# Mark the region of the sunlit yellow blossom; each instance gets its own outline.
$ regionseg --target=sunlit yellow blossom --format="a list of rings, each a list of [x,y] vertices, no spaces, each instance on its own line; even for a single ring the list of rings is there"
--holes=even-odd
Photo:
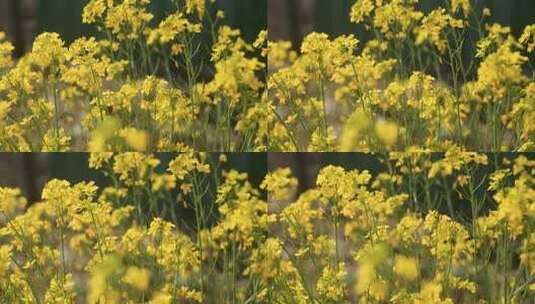
[[[490,179],[489,190],[495,191],[499,189],[503,184],[504,183],[504,179],[510,174],[510,170],[508,169],[502,169],[504,170],[499,170],[494,172],[491,176]]]
[[[296,52],[291,50],[291,42],[287,41],[268,41],[268,68],[280,68],[286,64],[293,61],[297,56]]]
[[[471,163],[487,165],[488,160],[486,155],[473,152],[466,152],[457,147],[453,147],[447,151],[444,158],[437,162],[433,163],[433,164],[428,174],[430,178],[434,177],[439,174],[443,176],[451,175],[454,171],[459,170],[464,166]]]
[[[292,189],[296,187],[298,183],[296,178],[292,177],[291,170],[290,168],[282,168],[284,169],[279,169],[267,175],[262,183],[261,188],[265,189],[271,193],[269,194],[273,196],[271,197],[276,200],[286,200],[290,197]]]
[[[522,66],[527,59],[518,52],[514,51],[509,43],[504,43],[497,48],[497,51],[487,56],[481,64],[478,70],[478,80],[477,84],[480,86],[480,90],[484,92],[492,92],[491,95],[486,95],[485,101],[499,99],[505,96],[508,86],[521,83],[526,79],[522,71]]]
[[[43,151],[46,152],[56,151],[57,152],[64,152],[69,150],[71,138],[65,134],[65,130],[62,128],[57,131],[50,129],[45,135],[43,139]]]
[[[396,125],[392,123],[380,120],[376,122],[375,127],[376,132],[379,139],[387,146],[391,146],[395,144],[397,140],[398,136],[398,129]]]
[[[183,180],[187,175],[196,171],[208,173],[210,172],[210,166],[202,162],[200,158],[192,152],[186,152],[188,153],[183,153],[178,156],[170,162],[168,170],[179,180]]]
[[[383,3],[383,5],[376,8],[373,21],[375,26],[388,37],[394,37],[400,39],[407,37],[407,31],[419,21],[424,15],[423,13],[415,9],[415,4],[419,1],[415,0],[408,0],[406,1],[392,1],[388,3]]]
[[[309,152],[331,152],[335,151],[335,147],[336,147],[335,143],[336,137],[334,129],[331,125],[326,131],[319,129],[313,132],[311,138],[310,143],[308,149]]]
[[[257,77],[255,72],[264,68],[264,63],[260,62],[257,58],[248,58],[245,51],[251,51],[252,46],[249,45],[239,37],[241,31],[224,26],[219,29],[219,34],[218,39],[212,50],[212,59],[215,63],[216,72],[213,80],[207,84],[206,90],[208,94],[214,95],[214,102],[226,99],[233,105],[239,105],[243,90],[249,90],[256,92],[263,87],[262,83]]]
[[[470,12],[471,6],[470,0],[452,0],[451,3],[451,8],[453,12],[457,12],[461,9],[464,15],[464,16],[468,16]]]
[[[370,122],[365,112],[363,112],[360,108],[353,112],[346,122],[346,124],[341,139],[340,150],[344,152],[353,151],[357,150],[360,144],[359,141],[365,136],[364,132],[369,128]]]
[[[139,152],[145,151],[147,150],[148,142],[148,136],[147,132],[139,130],[137,130],[133,128],[128,128],[120,131],[119,134],[123,137],[124,137],[128,145],[134,149],[136,151],[141,151]]]
[[[341,263],[334,268],[329,265],[327,265],[317,283],[317,291],[319,295],[324,301],[329,302],[334,301],[332,302],[344,301],[346,292],[344,288],[347,274],[344,263]]]
[[[20,189],[0,188],[0,210],[2,217],[6,218],[1,220],[9,219],[10,217],[14,215],[25,207],[27,203],[26,199],[22,195]]]
[[[526,26],[526,27],[523,32],[519,39],[519,42],[524,45],[525,45],[528,52],[533,52],[535,49],[535,24],[531,24],[533,25]]]
[[[131,186],[135,185],[139,186],[143,186],[145,182],[145,179],[150,172],[161,162],[152,156],[140,153],[130,152],[132,153],[125,153],[119,154],[114,157],[113,170],[125,184]]]
[[[394,266],[394,272],[403,278],[410,281],[415,280],[418,276],[418,268],[416,260],[414,258],[410,258],[403,256],[399,256],[399,255],[395,257]]]
[[[361,22],[373,11],[375,7],[374,5],[374,1],[370,0],[358,0],[352,7],[350,17],[351,17],[351,21],[357,23]]]
[[[216,201],[219,210],[224,220],[210,230],[215,241],[219,243],[220,250],[226,248],[232,244],[241,248],[250,248],[255,240],[255,234],[266,228],[271,219],[268,214],[267,203],[260,199],[258,191],[251,186],[247,180],[247,174],[233,170],[224,173],[224,182],[218,190]]]
[[[428,303],[444,303],[442,298],[441,295],[442,291],[442,287],[438,284],[434,282],[426,282],[422,287],[421,291],[419,293],[416,297],[414,302],[419,304]]]
[[[14,49],[14,47],[10,42],[6,41],[4,41],[5,39],[5,34],[4,32],[0,32],[0,71],[6,68],[10,68],[13,63],[12,58],[12,54],[11,54]]]
[[[438,267],[446,267],[451,263],[462,265],[471,259],[474,248],[473,242],[470,238],[468,233],[463,226],[455,222],[448,217],[443,215],[439,215],[436,211],[433,211],[426,216],[424,223],[424,227],[428,234],[423,238],[422,243],[429,248],[430,252],[437,260]]]
[[[267,35],[268,35],[266,30],[264,30],[259,33],[257,38],[253,44],[252,45],[256,48],[260,48],[266,43],[267,39]]]
[[[358,257],[359,267],[357,271],[357,280],[355,288],[357,294],[361,295],[369,293],[372,299],[380,301],[384,300],[386,298],[388,291],[388,285],[381,277],[377,275],[377,271],[376,267],[383,263],[387,257],[388,247],[382,243],[375,246],[362,249]]]
[[[282,247],[280,241],[274,238],[268,238],[263,245],[253,252],[251,258],[251,262],[250,266],[246,269],[245,274],[257,274],[261,276],[263,280],[270,281],[276,279],[278,275],[281,275],[280,271],[281,265],[279,265],[281,261]]]
[[[182,13],[176,13],[169,16],[159,24],[158,28],[151,32],[148,38],[148,43],[153,44],[157,41],[163,44],[167,43],[174,40],[179,35],[186,32],[192,32],[197,33],[201,31],[201,24],[191,24],[185,17]]]
[[[205,13],[206,7],[206,0],[187,0],[185,1],[186,5],[186,11],[191,14],[194,10],[200,17],[203,17]],[[209,0],[210,2],[214,2],[216,0]]]
[[[147,0],[126,0],[116,5],[113,1],[103,0],[93,0],[84,8],[83,17],[83,21],[90,24],[95,23],[105,26],[107,28],[121,40],[128,39],[133,39],[137,38],[145,25],[153,18],[153,14],[146,12],[146,6],[151,1]]]
[[[150,276],[150,272],[146,269],[139,268],[135,267],[129,267],[126,271],[126,272],[122,280],[126,283],[134,287],[139,290],[143,291],[147,289],[149,285]]]
[[[62,279],[54,278],[50,283],[50,285],[45,295],[45,299],[46,303],[56,303],[75,302],[76,294],[74,289],[75,285],[73,278],[73,275],[69,273]]]
[[[464,23],[460,20],[455,19],[446,13],[446,10],[442,8],[434,10],[427,16],[422,19],[422,26],[415,29],[416,35],[416,43],[420,44],[426,41],[431,42],[440,52],[444,52],[446,47],[446,42],[443,36],[443,32],[446,27],[462,28]]]

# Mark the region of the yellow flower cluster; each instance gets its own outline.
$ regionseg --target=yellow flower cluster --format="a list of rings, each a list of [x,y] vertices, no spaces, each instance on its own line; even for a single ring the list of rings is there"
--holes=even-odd
[[[1,55],[0,64],[0,71],[2,71],[7,68],[11,67],[13,63],[11,57],[11,53],[14,49],[13,45],[9,42],[5,41],[6,37],[4,32],[0,32],[0,57]]]
[[[529,301],[533,295],[534,247],[534,185],[535,163],[529,155],[509,156],[502,154],[492,161],[483,154],[454,150],[444,154],[415,152],[393,153],[384,157],[383,164],[377,175],[330,165],[320,169],[316,179],[316,185],[297,196],[293,195],[294,179],[287,168],[278,169],[267,177],[263,183],[270,193],[269,203],[278,220],[272,224],[270,241],[256,253],[250,271],[256,271],[264,280],[267,295],[273,302],[310,303],[488,303],[507,299],[519,303]],[[496,193],[493,197],[480,190],[486,186]],[[456,181],[459,176],[466,176],[466,184]],[[525,276],[517,276],[518,271],[529,273]],[[285,201],[279,200],[280,194],[284,194]],[[265,263],[257,262],[262,257]]]
[[[232,170],[221,172],[219,155],[191,152],[181,153],[167,161],[144,153],[93,153],[89,160],[90,167],[104,173],[110,181],[107,187],[97,187],[94,182],[71,183],[61,180],[51,180],[45,185],[39,202],[28,202],[18,189],[0,187],[0,302],[101,303],[174,303],[239,302],[312,303],[459,303],[490,302],[507,298],[522,304],[533,296],[532,276],[535,272],[533,221],[535,217],[535,162],[530,154],[489,156],[470,152],[453,150],[445,154],[418,152],[378,154],[380,167],[369,171],[330,165],[320,168],[313,186],[300,194],[295,191],[298,181],[287,168],[277,169],[266,175],[260,187],[267,190],[267,197],[249,182],[248,174]]]
[[[270,199],[275,200],[284,200],[288,199],[291,194],[291,190],[298,185],[298,179],[291,177],[291,170],[288,168],[284,168],[275,171],[267,175],[262,183],[261,188],[265,189],[272,195]]]
[[[535,25],[530,25],[525,28],[524,31],[519,39],[520,43],[526,46],[528,52],[533,52],[535,49]]]
[[[221,174],[215,156],[190,152],[177,155],[164,171],[163,162],[153,155],[138,153],[93,153],[89,161],[91,167],[105,173],[110,179],[110,187],[100,188],[92,182],[84,182],[73,185],[63,180],[50,180],[45,184],[40,200],[29,204],[18,189],[0,188],[0,299],[1,303],[192,303],[244,301],[249,298],[262,299],[261,292],[247,287],[259,282],[258,273],[262,272],[266,278],[275,270],[259,268],[267,255],[275,259],[272,252],[279,246],[267,237],[267,225],[271,220],[267,213],[267,203],[262,200],[260,192],[250,184],[246,174],[233,171]],[[195,212],[203,216],[192,220],[183,213]],[[189,192],[178,188],[178,184],[190,183]],[[162,177],[167,181],[167,187],[156,187]]]
[[[173,0],[172,11],[157,24],[150,10],[150,0],[91,0],[83,10],[83,22],[96,25],[104,38],[82,37],[68,45],[55,33],[43,33],[37,36],[29,53],[15,63],[12,59],[13,46],[0,34],[0,150],[5,151],[157,151],[183,151],[189,147],[205,151],[228,151],[235,150],[266,151],[269,107],[262,78],[266,55],[263,51],[266,32],[261,30],[258,41],[246,42],[238,30],[218,24],[224,13],[214,11],[214,0]]]
[[[445,151],[453,147],[461,147],[472,150],[509,151],[533,149],[533,133],[527,119],[531,118],[530,87],[533,83],[532,67],[528,63],[533,50],[533,25],[527,26],[520,37],[513,37],[510,28],[495,24],[482,25],[489,14],[488,8],[479,13],[469,0],[447,1],[427,12],[421,11],[419,0],[356,0],[348,13],[351,21],[365,26],[372,38],[362,47],[355,35],[343,35],[333,39],[324,33],[310,33],[303,40],[299,54],[292,50],[290,43],[285,41],[270,42],[268,49],[268,89],[273,115],[273,129],[268,141],[270,149],[276,151],[372,151],[418,149]],[[470,47],[477,50],[470,54],[466,49]]]
[[[117,3],[107,0],[91,0],[84,9],[82,17],[84,23],[92,24],[95,23],[108,30],[120,40],[133,40],[139,37],[145,31],[148,24],[154,17],[151,13],[147,12],[146,7],[150,2],[150,0],[127,0]]]
[[[446,40],[442,37],[442,33],[444,29],[448,27],[455,28],[463,28],[463,21],[455,19],[446,13],[446,10],[442,8],[442,9],[433,10],[430,14],[422,19],[422,24],[420,28],[415,29],[416,33],[416,45],[419,45],[427,41],[435,45],[436,48],[442,53],[446,50]]]

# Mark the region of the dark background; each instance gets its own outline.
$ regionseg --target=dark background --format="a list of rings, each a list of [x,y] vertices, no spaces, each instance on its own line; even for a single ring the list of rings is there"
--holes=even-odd
[[[31,44],[35,35],[44,31],[53,32],[58,32],[65,41],[70,42],[81,36],[95,33],[95,29],[82,23],[82,10],[89,0],[0,0],[0,31],[5,31],[16,47],[16,55],[20,56],[31,48]],[[267,28],[267,0],[216,0],[215,9],[221,9],[225,11],[226,17],[224,23],[241,30],[247,41],[253,41],[260,30]],[[151,11],[155,16],[154,22],[158,22],[170,10],[170,0],[151,0]]]
[[[348,33],[358,33],[360,41],[364,35],[363,29],[349,22],[349,16],[350,8],[357,0],[269,0],[268,6],[269,34],[271,40],[291,40],[295,45],[299,45],[304,35],[312,31],[329,33],[332,37]],[[535,1],[531,0],[471,0],[473,7],[480,11],[485,7],[491,10],[492,16],[488,21],[510,26],[517,37],[527,25],[535,23]],[[445,0],[420,0],[420,6],[423,11],[428,11],[440,5],[444,6]]]
[[[40,199],[42,188],[47,181],[54,178],[67,180],[73,184],[83,181],[93,181],[100,187],[108,186],[110,182],[101,172],[88,167],[89,153],[0,153],[0,187],[13,187],[21,189],[31,203]],[[257,189],[267,172],[267,154],[261,153],[227,153],[228,162],[221,164],[221,170],[228,170],[233,169],[248,173],[250,181]],[[179,153],[156,153],[155,155],[162,162],[158,168],[161,171],[166,170],[168,162],[176,157]],[[217,162],[220,153],[208,153]]]
[[[358,169],[359,171],[368,170],[373,177],[387,169],[383,160],[388,159],[387,154],[383,153],[348,153],[342,152],[340,153],[269,153],[268,162],[268,169],[270,172],[278,168],[290,167],[294,175],[299,181],[300,192],[313,187],[316,181],[316,177],[321,168],[329,165],[340,166],[348,170]],[[486,153],[488,160],[488,166],[481,166],[484,171],[489,173],[493,172],[496,168],[505,168],[500,162],[505,158],[513,160],[521,155],[525,156],[530,160],[535,159],[535,153],[497,152],[499,153]],[[440,152],[432,153],[432,160],[444,158],[444,153]]]
[[[268,169],[270,172],[278,168],[289,167],[299,183],[296,195],[314,187],[316,183],[316,177],[321,169],[329,165],[340,166],[347,170],[352,170],[356,169],[360,171],[368,170],[372,176],[372,181],[379,173],[387,171],[386,163],[383,161],[389,158],[387,154],[381,153],[270,153],[268,163]],[[477,190],[477,195],[489,197],[493,193],[488,192],[489,175],[497,169],[511,168],[503,164],[503,160],[507,159],[513,163],[515,159],[521,155],[525,156],[531,160],[535,159],[535,153],[486,153],[488,160],[487,166],[480,165],[474,172],[474,180],[483,182],[483,186]],[[470,214],[470,204],[454,193],[452,193],[453,206],[455,211],[462,215]],[[433,186],[431,192],[443,196],[444,189]],[[437,153],[431,155],[432,160],[435,161],[444,157],[444,153]],[[443,203],[438,211],[445,213],[448,212],[447,206]],[[487,212],[493,208],[492,204],[487,204],[482,212]],[[453,182],[451,176],[448,181]]]

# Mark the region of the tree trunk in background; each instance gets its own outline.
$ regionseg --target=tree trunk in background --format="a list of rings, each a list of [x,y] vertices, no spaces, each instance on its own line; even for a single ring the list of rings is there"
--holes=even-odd
[[[315,182],[315,175],[320,167],[320,153],[273,153],[268,156],[268,160],[267,164],[269,172],[273,171],[278,168],[290,167],[292,174],[299,182],[297,191],[298,195],[313,186]]]
[[[314,27],[314,20],[313,16],[315,1],[313,0],[268,0],[268,18],[269,36],[270,40],[287,40],[291,41],[295,49],[298,49],[304,35],[311,31]]]
[[[13,39],[13,44],[15,47],[14,54],[18,59],[23,55],[24,51],[24,39],[23,28],[21,20],[22,12],[21,14],[22,7],[21,2],[16,0],[11,0],[9,4],[8,10],[10,15],[9,18],[10,18],[9,22]]]
[[[33,34],[35,27],[35,10],[36,0],[0,0],[0,31],[6,32],[7,38],[11,41],[15,48],[14,53],[14,57],[21,57],[31,46],[31,42],[33,39]]]
[[[269,39],[274,41],[279,40],[285,40],[289,39],[288,30],[289,27],[287,18],[280,12],[284,12],[286,7],[286,0],[268,0],[268,25],[269,29],[268,36],[269,34]]]
[[[299,5],[298,0],[287,0],[287,5],[286,9],[289,28],[288,26],[288,32],[289,38],[294,48],[299,48],[300,42],[300,34]]]
[[[6,187],[19,188],[30,204],[39,200],[41,196],[41,190],[45,182],[49,179],[48,168],[48,155],[41,153],[0,153],[0,187]]]

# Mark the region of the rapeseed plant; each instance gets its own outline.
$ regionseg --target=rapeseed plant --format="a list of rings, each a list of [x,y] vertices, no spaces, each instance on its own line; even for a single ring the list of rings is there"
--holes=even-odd
[[[84,23],[96,26],[102,38],[82,37],[68,45],[55,33],[42,33],[37,36],[29,53],[16,62],[10,58],[13,46],[0,33],[0,126],[0,150],[7,151],[141,151],[183,151],[190,147],[202,151],[232,151],[236,150],[261,151],[266,149],[267,123],[263,117],[268,104],[263,92],[265,31],[260,32],[258,41],[248,42],[243,39],[240,31],[221,24],[225,13],[215,10],[215,0],[172,0],[172,9],[164,19],[157,22],[149,10],[150,0],[91,0],[84,9],[82,17]]]
[[[267,175],[258,189],[249,182],[247,174],[232,170],[221,173],[220,164],[227,158],[189,151],[179,154],[166,165],[154,155],[141,153],[93,153],[88,164],[108,176],[109,186],[98,187],[92,180],[74,184],[61,180],[51,180],[45,185],[39,202],[28,202],[18,189],[0,187],[0,302],[19,303],[372,303],[456,303],[493,302],[524,303],[533,297],[535,267],[533,222],[535,211],[534,191],[535,162],[529,154],[482,154],[455,149],[444,153],[410,152],[377,154],[383,166],[377,172],[326,165],[318,173],[314,186],[298,194],[299,181],[288,168],[275,169]],[[268,201],[264,200],[260,188],[268,191]]]
[[[268,174],[263,185],[269,192],[269,206],[277,220],[270,225],[270,238],[260,250],[266,262],[261,266],[254,264],[254,269],[262,276],[270,303],[386,303],[527,303],[533,296],[533,217],[533,194],[534,162],[529,155],[482,154],[453,149],[445,153],[411,152],[379,154],[383,167],[376,173],[330,165],[321,168],[313,187],[299,194],[295,192],[298,182],[287,168],[276,169]],[[285,267],[286,273],[279,272]]]
[[[533,84],[533,67],[529,59],[533,52],[533,25],[527,26],[520,37],[513,37],[510,28],[497,24],[488,24],[489,9],[480,10],[472,1],[446,1],[428,12],[421,11],[417,0],[356,0],[348,13],[350,21],[364,27],[372,38],[364,45],[353,33],[330,38],[328,34],[312,32],[305,37],[298,52],[293,51],[290,43],[285,41],[268,42],[268,93],[271,106],[273,130],[268,139],[270,151],[365,151],[404,150],[415,148],[442,152],[456,146],[479,151],[530,151],[533,147],[533,133],[527,119],[531,118],[531,88]]]
[[[189,152],[177,155],[165,169],[154,155],[133,152],[124,154],[102,153],[92,154],[89,161],[91,167],[104,173],[110,180],[110,186],[101,189],[93,182],[82,182],[74,185],[64,180],[50,180],[45,184],[40,202],[28,202],[18,189],[0,188],[0,303],[193,303],[220,302],[231,303],[258,302],[262,292],[258,287],[260,279],[248,264],[262,254],[259,250],[267,240],[267,225],[272,220],[267,213],[267,203],[263,201],[261,192],[249,183],[247,174],[231,170],[221,174],[218,160],[211,155]]]

